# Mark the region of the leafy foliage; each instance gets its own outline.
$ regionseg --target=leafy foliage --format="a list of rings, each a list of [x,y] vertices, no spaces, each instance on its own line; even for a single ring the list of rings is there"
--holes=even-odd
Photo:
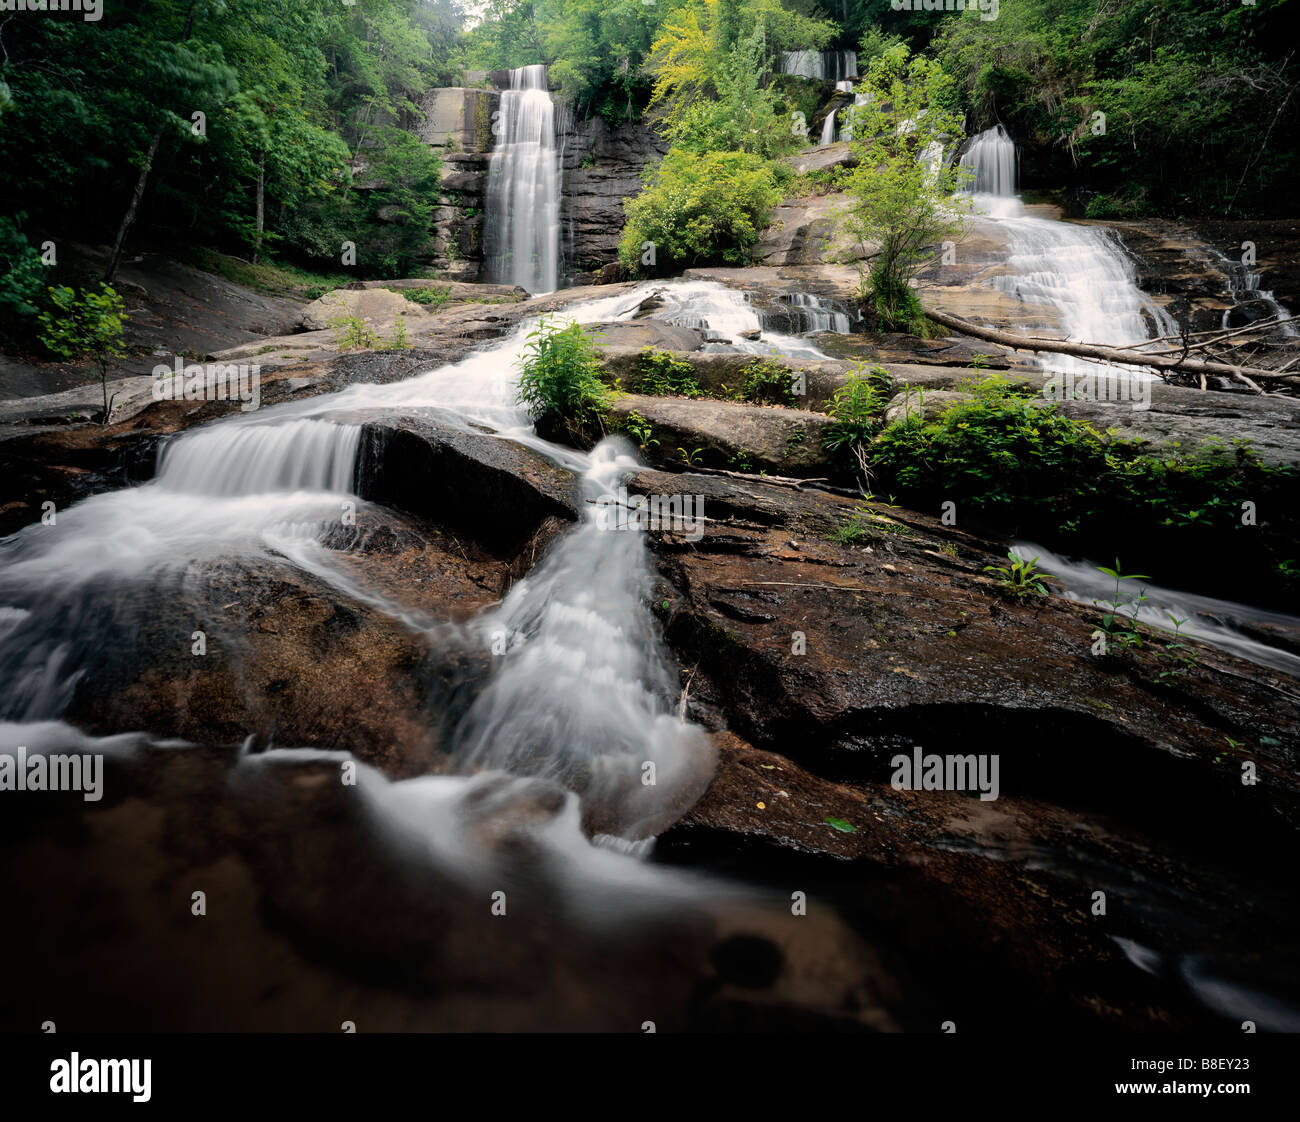
[[[956,82],[978,128],[1000,120],[1051,164],[1049,174],[1058,181],[1072,180],[1092,217],[1135,215],[1155,210],[1222,215],[1225,211],[1283,213],[1300,180],[1300,108],[1295,57],[1283,0],[1263,0],[1250,4],[1224,4],[1211,0],[1156,0],[1152,4],[1130,5],[1088,0],[1063,6],[1053,0],[1020,0],[1002,4],[998,20],[945,19],[935,42],[936,58]],[[1104,111],[1104,128],[1093,116]]]
[[[1037,567],[1038,558],[1029,559],[1021,558],[1013,552],[1009,552],[1007,566],[984,566],[984,571],[996,574],[1001,588],[1006,594],[1015,599],[1020,599],[1031,596],[1048,596],[1048,590],[1044,581],[1044,575]]]
[[[41,343],[53,354],[69,361],[89,357],[97,366],[103,391],[103,411],[101,422],[106,425],[111,414],[111,404],[107,390],[107,366],[109,361],[125,354],[122,339],[126,312],[124,299],[109,285],[101,284],[97,290],[87,289],[79,291],[65,286],[50,287],[48,293],[51,308],[39,314]]]
[[[619,245],[619,260],[630,273],[644,273],[712,263],[744,264],[748,261],[750,250],[782,197],[772,168],[758,156],[742,152],[712,152],[703,155],[672,148],[659,165],[647,171],[646,185],[639,195],[625,202],[627,221]],[[652,264],[647,258],[646,243],[654,247]]]
[[[870,302],[880,327],[925,335],[930,330],[909,282],[912,269],[930,254],[936,243],[960,233],[965,202],[952,196],[958,184],[956,168],[942,166],[943,149],[962,135],[962,120],[954,110],[955,90],[938,65],[896,43],[873,60],[859,91],[866,102],[850,110],[853,147],[860,162],[848,185],[852,203],[847,227],[871,256],[869,276],[864,278],[862,295]]]
[[[823,444],[836,467],[842,471],[856,473],[864,489],[869,485],[870,446],[883,424],[884,392],[890,385],[889,375],[881,366],[874,366],[865,375],[860,366],[847,375],[845,384],[836,390],[826,410],[833,422],[827,429]]]
[[[603,417],[613,394],[600,378],[601,370],[592,338],[575,322],[562,327],[544,317],[529,335],[517,389],[517,400],[529,409],[539,427],[564,430],[574,438],[589,438],[593,432],[604,432]]]
[[[676,357],[670,353],[647,346],[638,355],[637,371],[633,378],[631,387],[636,393],[654,396],[679,396],[694,398],[703,396],[703,391],[690,362]]]

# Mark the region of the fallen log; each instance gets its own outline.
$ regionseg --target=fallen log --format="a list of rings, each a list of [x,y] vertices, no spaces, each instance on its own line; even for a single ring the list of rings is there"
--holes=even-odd
[[[1103,362],[1204,375],[1215,375],[1239,381],[1244,377],[1258,380],[1292,377],[1289,373],[1252,367],[1129,349],[1122,349],[1093,344],[1029,337],[1010,332],[980,326],[955,316],[925,308],[926,317],[941,325],[970,336],[1019,350],[1065,354]]]

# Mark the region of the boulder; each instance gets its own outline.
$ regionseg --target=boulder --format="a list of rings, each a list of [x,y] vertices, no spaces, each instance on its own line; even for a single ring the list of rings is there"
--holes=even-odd
[[[398,317],[402,316],[408,323],[422,319],[428,315],[423,307],[386,288],[372,288],[354,289],[335,289],[307,305],[301,313],[299,324],[304,331],[316,331],[333,329],[335,320],[357,318],[377,331],[391,331]]]
[[[831,422],[825,415],[799,410],[704,399],[662,398],[624,393],[613,402],[612,411],[623,418],[635,412],[651,424],[654,443],[644,451],[658,463],[684,463],[679,447],[691,454],[692,462],[708,467],[791,476],[825,476],[827,459],[822,445]]]

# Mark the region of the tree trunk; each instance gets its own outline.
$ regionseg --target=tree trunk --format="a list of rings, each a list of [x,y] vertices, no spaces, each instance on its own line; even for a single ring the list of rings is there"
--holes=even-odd
[[[163,135],[163,127],[160,126],[154,134],[140,170],[132,196],[117,233],[111,258],[103,279],[105,283],[112,283],[119,266],[125,241],[135,220],[151,169]]]
[[[265,150],[259,154],[256,205],[256,229],[255,242],[252,257],[252,264],[258,264],[264,233],[265,195],[264,187],[265,183]]]
[[[1293,376],[1282,372],[1187,357],[1151,354],[1137,350],[1113,348],[1101,345],[1033,338],[1006,331],[982,327],[955,316],[925,308],[925,315],[933,321],[960,333],[1015,349],[1064,354],[1111,363],[1198,374],[1222,376],[1238,381],[1244,376],[1256,379],[1268,379]]]

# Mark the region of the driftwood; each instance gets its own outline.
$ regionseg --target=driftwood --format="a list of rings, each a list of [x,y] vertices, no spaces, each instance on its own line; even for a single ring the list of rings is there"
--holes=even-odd
[[[926,308],[925,313],[930,320],[960,333],[1015,349],[1065,354],[1109,363],[1152,368],[1161,371],[1176,371],[1202,376],[1211,375],[1225,377],[1249,386],[1247,379],[1265,380],[1293,377],[1290,373],[1236,364],[1230,364],[1192,357],[1181,350],[1176,357],[1170,354],[1051,339],[1041,339],[977,325],[961,318]]]

